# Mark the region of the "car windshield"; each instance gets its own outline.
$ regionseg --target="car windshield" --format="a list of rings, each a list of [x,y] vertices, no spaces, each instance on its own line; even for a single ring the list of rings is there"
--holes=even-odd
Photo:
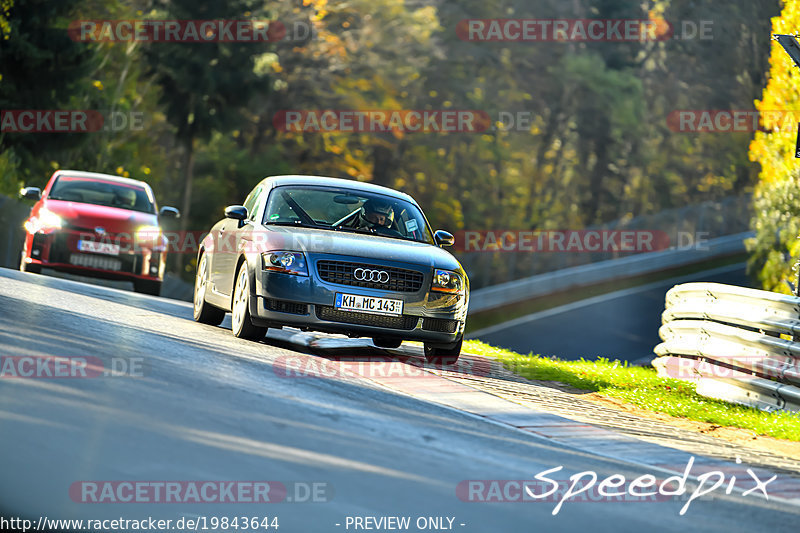
[[[285,225],[315,227],[332,230],[372,234],[433,244],[433,239],[424,216],[418,207],[407,201],[393,197],[366,192],[358,189],[303,186],[280,186],[271,191],[265,213],[263,223],[267,225]]]
[[[71,201],[119,208],[148,213],[155,213],[155,206],[147,190],[141,187],[92,178],[82,178],[67,176],[60,176],[54,184],[48,196],[49,199]]]

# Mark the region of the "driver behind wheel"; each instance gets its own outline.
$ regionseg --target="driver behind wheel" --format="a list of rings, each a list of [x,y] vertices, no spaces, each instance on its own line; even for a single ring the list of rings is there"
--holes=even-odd
[[[359,226],[373,229],[390,228],[394,220],[394,210],[390,203],[379,200],[369,199],[362,206],[359,215]]]

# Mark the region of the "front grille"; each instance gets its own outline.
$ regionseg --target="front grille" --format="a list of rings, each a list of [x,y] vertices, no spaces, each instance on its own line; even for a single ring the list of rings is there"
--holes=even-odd
[[[117,256],[76,252],[70,251],[67,241],[70,235],[66,233],[54,233],[48,260],[53,263],[63,263],[86,267],[130,273],[139,274],[142,268],[143,260],[143,253],[121,253]]]
[[[282,300],[267,298],[265,304],[268,310],[291,314],[304,315],[308,315],[308,309],[306,304]]]
[[[395,316],[388,316],[375,314],[355,312],[343,311],[327,306],[316,306],[316,314],[319,319],[335,322],[379,327],[401,330],[409,330],[414,329],[418,321],[418,317],[409,315]]]
[[[398,292],[418,292],[422,287],[424,277],[422,273],[417,271],[398,268],[339,261],[322,260],[317,262],[317,272],[322,280],[331,283],[367,288],[393,291]],[[372,269],[384,271],[389,274],[389,281],[385,283],[355,280],[353,273],[358,268]]]
[[[49,256],[49,261],[57,263],[69,263],[69,257],[70,251],[67,243],[68,233],[55,233],[52,239]]]
[[[458,325],[458,321],[451,319],[429,318],[424,318],[422,326],[424,330],[447,333],[455,333]]]
[[[75,265],[104,270],[119,271],[122,269],[122,264],[120,260],[115,258],[99,255],[76,253],[72,253],[69,257],[69,263]]]

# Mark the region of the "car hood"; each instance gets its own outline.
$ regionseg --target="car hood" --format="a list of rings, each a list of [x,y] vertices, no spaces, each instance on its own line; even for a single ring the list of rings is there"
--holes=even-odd
[[[295,228],[274,226],[258,228],[253,236],[257,240],[261,239],[269,244],[269,248],[306,252],[310,255],[319,254],[331,254],[401,262],[423,266],[459,270],[461,266],[454,256],[440,247],[429,244],[373,235],[358,234],[342,231],[320,230],[308,228]]]
[[[140,212],[114,207],[59,200],[46,200],[43,206],[52,212],[60,216],[67,222],[74,227],[92,230],[97,227],[102,227],[109,233],[133,233],[140,227],[146,225],[158,225],[157,215],[153,214]]]

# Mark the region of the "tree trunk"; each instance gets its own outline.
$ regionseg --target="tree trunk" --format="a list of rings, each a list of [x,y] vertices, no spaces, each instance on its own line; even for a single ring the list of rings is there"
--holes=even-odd
[[[378,141],[373,145],[372,156],[373,168],[372,183],[389,187],[393,187],[394,154],[395,146],[390,134],[381,134]]]
[[[188,228],[190,216],[192,193],[194,159],[193,138],[189,138],[185,140],[183,148],[183,159],[184,185],[183,202],[181,212],[181,230],[185,232]]]

